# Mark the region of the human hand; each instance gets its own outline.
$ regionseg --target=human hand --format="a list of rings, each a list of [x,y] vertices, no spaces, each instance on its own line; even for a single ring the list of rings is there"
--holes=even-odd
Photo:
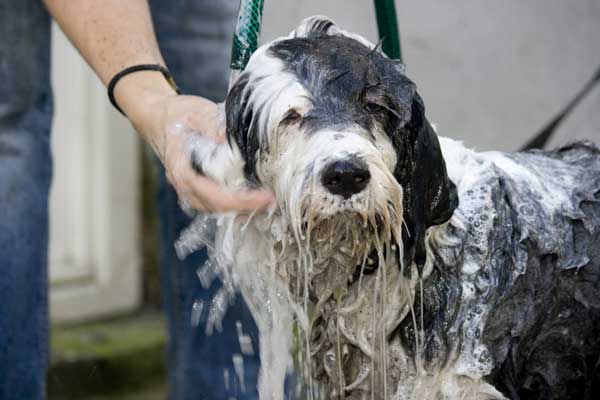
[[[250,190],[236,191],[223,187],[213,180],[196,172],[192,169],[190,143],[200,135],[220,143],[224,142],[225,124],[216,104],[201,97],[177,95],[173,91],[156,93],[154,89],[147,89],[134,95],[135,91],[127,93],[127,83],[131,87],[134,83],[132,79],[122,82],[121,92],[114,91],[118,102],[136,129],[152,146],[165,167],[166,174],[184,205],[203,212],[216,213],[234,212],[245,214],[268,207],[273,200],[273,194],[263,190]],[[140,79],[144,73],[138,73],[131,76]]]

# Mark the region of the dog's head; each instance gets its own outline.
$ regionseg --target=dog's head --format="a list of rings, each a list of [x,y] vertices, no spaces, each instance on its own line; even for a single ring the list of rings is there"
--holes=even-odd
[[[251,184],[263,186],[274,191],[283,214],[301,237],[312,231],[314,236],[329,235],[342,228],[340,224],[331,222],[344,220],[373,232],[385,225],[392,225],[390,239],[403,242],[405,260],[411,259],[421,266],[424,260],[424,238],[427,227],[448,221],[457,205],[456,189],[448,177],[436,134],[425,117],[423,101],[417,93],[415,84],[404,75],[402,64],[385,56],[377,47],[360,37],[341,31],[329,18],[313,17],[306,20],[289,36],[261,47],[252,57],[246,69],[232,86],[226,101],[227,134],[230,143],[243,159],[244,178]]]

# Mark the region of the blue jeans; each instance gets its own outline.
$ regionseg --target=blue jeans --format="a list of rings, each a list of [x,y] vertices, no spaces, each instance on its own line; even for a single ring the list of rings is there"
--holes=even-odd
[[[50,19],[40,0],[1,0],[0,5],[0,400],[45,399],[45,381],[48,362],[48,306],[47,293],[48,197],[52,171],[49,139],[52,114],[52,96],[49,77]],[[245,331],[256,339],[256,330],[245,306],[239,301],[230,310],[224,322],[224,333],[206,337],[203,326],[194,327],[191,323],[191,311],[194,300],[211,298],[217,284],[208,290],[202,288],[195,272],[206,256],[202,253],[195,254],[184,262],[178,261],[173,250],[173,243],[188,220],[179,209],[175,195],[163,177],[159,197],[161,224],[161,281],[168,324],[168,368],[171,399],[256,399],[258,358],[244,356],[246,394],[242,393],[233,368],[232,355],[240,352],[235,326],[236,321],[241,321]],[[237,0],[154,0],[151,4],[161,47],[168,64],[184,92],[197,94],[218,100],[225,95],[230,40]],[[230,378],[227,386],[224,377],[227,373]]]
[[[41,1],[26,0],[0,1],[0,399],[40,399],[44,397],[46,368],[48,363],[48,314],[47,291],[48,195],[51,176],[50,144],[49,139],[52,110],[52,100],[49,79],[49,33],[50,21]]]

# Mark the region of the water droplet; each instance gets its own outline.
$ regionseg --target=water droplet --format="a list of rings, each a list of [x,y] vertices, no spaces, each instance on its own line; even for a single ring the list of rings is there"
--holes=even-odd
[[[204,306],[204,302],[201,300],[196,300],[193,304],[192,308],[191,317],[191,325],[195,327],[198,326],[202,315],[202,313]]]
[[[251,356],[255,354],[254,353],[251,337],[243,332],[242,322],[236,320],[236,327],[238,338],[239,343],[242,354]]]
[[[224,376],[225,388],[226,391],[229,391],[230,383],[230,377],[228,368],[224,368],[223,372]]]
[[[232,359],[233,363],[235,372],[237,376],[240,387],[242,393],[245,393],[246,391],[244,372],[244,363],[242,355],[238,354],[233,354]]]

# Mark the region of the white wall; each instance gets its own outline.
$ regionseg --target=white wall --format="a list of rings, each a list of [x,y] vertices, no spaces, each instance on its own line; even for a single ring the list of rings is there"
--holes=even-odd
[[[437,125],[440,134],[462,139],[468,145],[483,149],[517,149],[563,107],[600,65],[600,0],[398,0],[397,7],[405,62],[408,76],[416,82],[426,105],[428,118]],[[263,41],[286,34],[305,16],[322,13],[332,18],[341,26],[377,41],[376,22],[372,0],[266,0],[263,27]],[[584,137],[600,142],[600,84],[563,126],[553,144]]]
[[[54,175],[50,199],[50,305],[51,317],[54,322],[77,321],[126,312],[137,307],[140,301],[140,264],[138,224],[139,207],[138,162],[138,140],[126,120],[117,113],[107,101],[105,89],[56,26],[53,32],[52,58],[52,74],[55,102],[55,115],[52,131],[52,146],[54,162]]]

